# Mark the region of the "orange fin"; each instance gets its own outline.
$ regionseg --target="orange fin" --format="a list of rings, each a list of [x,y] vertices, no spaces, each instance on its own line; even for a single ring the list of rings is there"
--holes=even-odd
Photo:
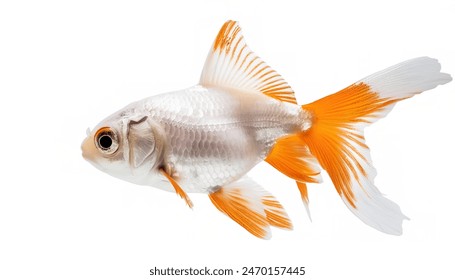
[[[308,192],[306,183],[302,182],[296,181],[298,189],[301,195],[302,200],[305,206],[308,216],[311,222],[311,216],[309,208],[309,203]]]
[[[440,73],[440,64],[434,59],[423,57],[406,61],[369,76],[354,84],[334,94],[330,95],[310,104],[302,106],[304,110],[308,111],[314,116],[313,123],[310,129],[299,134],[301,138],[308,146],[320,164],[328,173],[342,199],[351,211],[365,223],[385,233],[397,235],[402,234],[402,221],[407,218],[401,211],[399,206],[382,195],[373,183],[376,171],[372,165],[369,149],[365,142],[363,130],[366,125],[370,124],[383,117],[391,110],[396,102],[410,97],[421,92],[449,82],[451,78],[449,74]]]
[[[214,188],[209,197],[212,202],[217,208],[251,233],[257,237],[265,239],[269,239],[271,236],[270,226],[286,229],[292,229],[292,224],[281,204],[269,193],[254,182],[247,178],[243,178],[224,187]]]
[[[188,206],[191,208],[193,207],[193,204],[189,197],[186,193],[178,184],[167,172],[162,169],[160,169],[161,174],[165,176],[167,178],[174,188],[177,194],[183,199],[184,199]]]
[[[281,101],[297,104],[293,90],[281,76],[254,53],[250,50],[245,41],[238,23],[234,21],[227,21],[222,27],[218,34],[206,60],[201,76],[200,84],[206,86],[230,88],[239,90],[243,92],[259,92]]]
[[[281,138],[276,142],[271,151],[265,160],[268,163],[285,175],[299,182],[319,183],[323,180],[320,174],[320,169],[316,159],[312,156],[308,147],[302,139],[296,135],[292,135]]]
[[[322,178],[320,174],[320,169],[316,159],[312,156],[308,147],[300,137],[296,135],[293,135],[282,138],[278,140],[265,160],[267,162],[282,173],[296,181],[298,188],[310,219],[311,220],[309,209],[309,204],[306,183],[318,183],[322,182]]]
[[[267,220],[270,225],[278,228],[292,230],[293,228],[292,222],[290,220],[282,205],[278,202],[274,196],[269,194],[262,197],[262,201]]]
[[[363,127],[378,117],[384,115],[388,108],[394,104],[394,100],[383,99],[370,90],[369,86],[365,84],[357,84],[349,87],[337,93],[305,106],[303,108],[312,112],[315,116],[315,121],[309,130],[300,134],[301,138],[308,144],[312,153],[318,160],[321,165],[328,173],[337,191],[350,210],[365,223],[377,229],[386,233],[398,235],[402,233],[402,222],[405,218],[398,205],[383,196],[373,183],[376,172],[371,162],[369,149],[365,142],[363,131]]]

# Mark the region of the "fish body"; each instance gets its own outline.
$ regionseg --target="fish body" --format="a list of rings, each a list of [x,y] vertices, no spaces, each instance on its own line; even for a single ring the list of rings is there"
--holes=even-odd
[[[305,115],[302,108],[294,104],[284,103],[266,96],[258,92],[246,94],[232,90],[219,88],[207,88],[199,85],[184,90],[150,97],[137,105],[143,106],[147,114],[160,125],[164,133],[166,151],[163,161],[172,165],[172,169],[178,176],[181,187],[188,192],[207,192],[215,186],[222,186],[243,177],[248,171],[258,163],[266,158],[277,139],[298,131]]]
[[[156,95],[133,103],[109,117],[103,123],[115,122],[110,126],[129,125],[129,119],[147,118],[147,122],[154,127],[155,133],[161,137],[163,145],[162,157],[158,161],[160,165],[171,168],[174,176],[179,179],[179,183],[183,190],[190,192],[208,193],[211,188],[224,185],[242,177],[253,167],[266,158],[278,138],[300,131],[302,124],[311,122],[309,114],[298,105],[282,102],[268,97],[259,92],[252,92],[247,94],[230,89],[212,88],[197,85],[183,90]],[[155,177],[146,172],[158,163],[149,161],[149,165],[145,164],[140,168],[146,168],[145,176],[140,176],[140,170],[133,170],[133,175],[127,167],[128,173],[115,171],[112,175],[137,184],[150,185],[169,191],[175,191],[166,179],[157,181]]]
[[[280,203],[268,192],[245,176],[255,165],[264,160],[296,182],[304,203],[308,207],[307,183],[321,183],[320,167],[328,172],[338,192],[349,209],[365,223],[386,233],[400,234],[402,220],[406,218],[395,203],[382,196],[373,183],[375,173],[363,135],[363,127],[386,115],[396,102],[450,81],[452,77],[439,71],[440,67],[435,59],[419,58],[407,61],[367,77],[339,92],[303,106],[297,105],[293,91],[284,79],[249,49],[236,22],[228,21],[222,27],[211,49],[198,85],[183,90],[156,95],[133,103],[106,118],[88,134],[82,145],[83,156],[97,168],[111,175],[133,183],[152,186],[168,191],[176,191],[192,208],[192,203],[187,193],[206,193],[217,208],[257,237],[270,238],[270,226],[291,229],[292,224]]]

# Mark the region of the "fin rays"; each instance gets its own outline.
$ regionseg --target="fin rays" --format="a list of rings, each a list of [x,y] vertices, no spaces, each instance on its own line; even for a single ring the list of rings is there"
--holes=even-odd
[[[178,195],[183,199],[184,199],[187,205],[191,208],[193,208],[193,204],[191,200],[184,190],[180,187],[176,181],[165,171],[162,169],[161,168],[160,173],[164,176],[165,176],[174,188],[177,195]]]
[[[228,216],[252,234],[260,238],[269,239],[271,236],[270,226],[286,229],[292,229],[292,224],[282,206],[276,199],[276,198],[249,179],[244,178],[240,180],[220,188],[209,194],[210,199],[217,209]]]
[[[236,21],[227,21],[220,30],[210,51],[206,61],[201,75],[200,84],[206,86],[214,86],[239,89],[246,92],[260,92],[266,95],[279,100],[296,104],[297,103],[292,89],[282,77],[254,53],[250,50],[245,41],[239,26]]]
[[[278,140],[265,160],[268,163],[285,175],[295,180],[303,202],[307,211],[308,215],[311,219],[308,205],[309,203],[307,188],[305,183],[320,183],[322,180],[319,167],[316,159],[311,153],[306,143],[301,138],[296,135],[293,135],[282,138]]]
[[[440,73],[440,64],[435,60],[430,58],[422,57],[403,62],[367,77],[356,83],[334,94],[330,95],[310,104],[301,107],[315,116],[313,126],[308,131],[298,134],[307,145],[320,164],[328,173],[336,189],[349,209],[365,223],[385,233],[399,235],[402,231],[402,222],[405,218],[398,205],[382,195],[373,183],[376,171],[372,165],[369,149],[365,142],[363,131],[364,127],[387,115],[397,102],[450,81],[450,76],[444,73]]]

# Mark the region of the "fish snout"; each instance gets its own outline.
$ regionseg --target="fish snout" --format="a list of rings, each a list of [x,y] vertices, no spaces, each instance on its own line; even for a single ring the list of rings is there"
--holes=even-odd
[[[94,162],[96,161],[97,155],[97,150],[94,142],[92,137],[88,136],[84,139],[84,140],[81,145],[82,154],[83,158],[89,161]]]

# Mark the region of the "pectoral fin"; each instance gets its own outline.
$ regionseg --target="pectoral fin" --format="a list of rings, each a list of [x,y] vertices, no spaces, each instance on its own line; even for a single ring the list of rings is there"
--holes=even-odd
[[[180,197],[186,201],[187,205],[191,208],[193,207],[193,204],[189,197],[186,193],[178,184],[164,169],[160,169],[160,173],[166,177],[174,188],[176,192]]]

